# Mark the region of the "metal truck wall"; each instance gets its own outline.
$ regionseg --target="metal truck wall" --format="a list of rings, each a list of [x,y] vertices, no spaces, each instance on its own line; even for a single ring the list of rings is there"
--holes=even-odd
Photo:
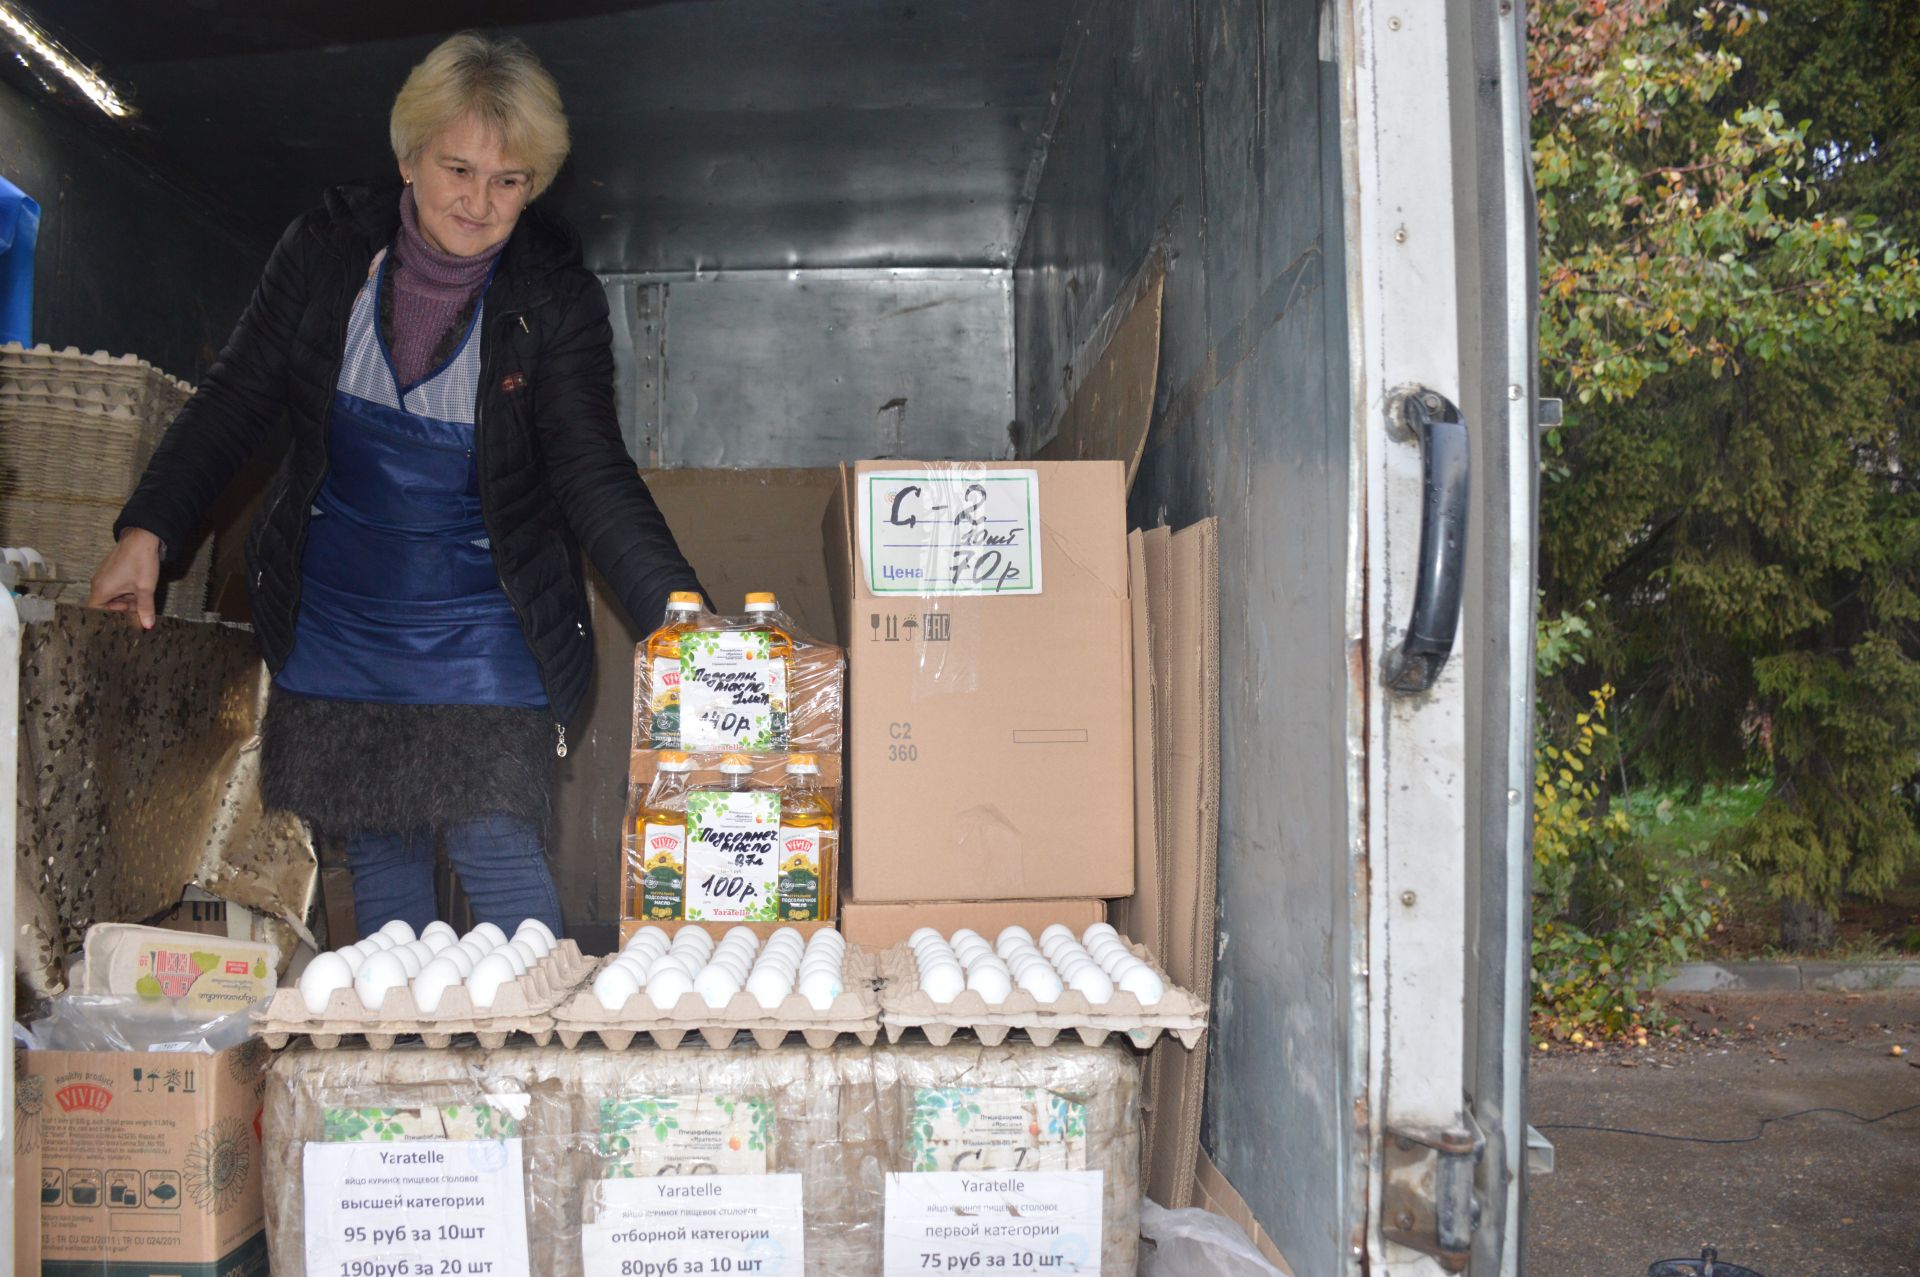
[[[644,466],[672,468],[828,467],[865,457],[998,458],[1012,455],[1008,429],[1013,417],[1011,280],[1008,270],[982,267],[747,271],[700,276],[614,276],[606,278],[614,335],[617,405],[628,449]]]
[[[54,346],[137,354],[172,374],[196,383],[242,311],[273,241],[269,237],[253,242],[207,214],[206,205],[116,150],[105,139],[54,110],[0,86],[0,170],[42,205],[42,218],[35,261],[34,337]]]
[[[1363,881],[1347,819],[1349,680],[1344,651],[1349,456],[1338,83],[1317,0],[1110,0],[1090,5],[1069,38],[1066,87],[1015,271],[1016,354],[1021,420],[1046,425],[1071,391],[1062,374],[1129,276],[1158,243],[1168,256],[1160,380],[1152,433],[1131,506],[1136,523],[1221,518],[1222,764],[1219,951],[1204,1146],[1299,1272],[1340,1272],[1357,1241],[1363,1142],[1352,1136],[1363,1091],[1356,886]]]

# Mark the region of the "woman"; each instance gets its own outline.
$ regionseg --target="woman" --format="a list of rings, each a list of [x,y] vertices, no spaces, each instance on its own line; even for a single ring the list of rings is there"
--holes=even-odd
[[[294,436],[247,544],[255,634],[274,679],[262,752],[265,800],[346,841],[361,933],[399,917],[418,929],[435,916],[434,841],[438,833],[480,918],[511,929],[526,916],[560,931],[560,907],[542,847],[551,767],[593,676],[593,647],[578,552],[583,545],[634,618],[661,616],[670,591],[700,588],[623,446],[614,416],[608,307],[571,231],[530,203],[549,185],[570,147],[556,84],[522,43],[465,33],[449,38],[413,70],[393,105],[390,134],[402,181],[382,187],[338,187],[283,235],[225,351],[171,427],[116,526],[117,545],[94,577],[91,602],[153,622],[153,591],[169,548],[191,546],[208,508],[282,411]]]

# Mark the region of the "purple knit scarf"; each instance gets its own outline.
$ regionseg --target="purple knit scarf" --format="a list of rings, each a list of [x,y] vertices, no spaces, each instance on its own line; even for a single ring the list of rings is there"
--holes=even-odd
[[[505,243],[470,258],[440,251],[430,244],[420,230],[413,188],[404,189],[400,203],[401,225],[390,256],[392,288],[391,358],[402,385],[412,386],[434,370],[434,358],[455,323],[460,320],[484,282]]]

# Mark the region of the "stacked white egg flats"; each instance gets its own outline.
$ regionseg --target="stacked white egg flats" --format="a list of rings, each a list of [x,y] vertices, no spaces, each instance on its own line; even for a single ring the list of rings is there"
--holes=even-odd
[[[776,1008],[797,988],[815,1010],[826,1010],[843,991],[845,942],[836,931],[822,929],[807,941],[796,928],[781,928],[762,947],[752,929],[741,924],[730,929],[717,944],[703,927],[687,924],[669,939],[665,930],[652,926],[641,927],[594,981],[592,991],[602,1007],[613,1012],[624,1008],[632,997],[643,990],[657,1011],[671,1011],[688,992],[697,993],[708,1008],[724,1008],[743,987],[765,1011]]]
[[[417,937],[408,923],[396,919],[357,943],[316,956],[302,974],[298,987],[309,1013],[320,1015],[336,991],[351,986],[364,1009],[377,1012],[392,989],[407,986],[419,1014],[434,1015],[449,987],[464,985],[474,1008],[490,1008],[502,988],[516,981],[555,950],[556,941],[548,927],[532,917],[520,923],[511,939],[494,923],[481,923],[462,937],[443,921],[430,922]]]
[[[1004,1003],[1016,987],[1029,993],[1041,1006],[1054,1004],[1068,988],[1081,993],[1092,1006],[1108,1003],[1118,987],[1132,994],[1144,1007],[1156,1004],[1164,994],[1164,984],[1148,965],[1133,955],[1110,925],[1098,922],[1086,931],[1084,941],[1058,923],[1045,929],[1038,944],[1025,928],[1015,925],[1003,929],[992,946],[971,929],[956,930],[950,941],[934,928],[920,928],[908,939],[918,967],[920,987],[935,1004],[950,1003],[965,990],[976,992],[989,1007]]]

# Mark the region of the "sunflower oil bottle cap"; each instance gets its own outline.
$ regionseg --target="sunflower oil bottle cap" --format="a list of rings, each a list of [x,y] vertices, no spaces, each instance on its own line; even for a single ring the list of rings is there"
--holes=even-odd
[[[745,612],[750,613],[768,613],[776,611],[778,607],[776,594],[769,592],[756,592],[745,594]]]
[[[722,773],[732,775],[750,774],[753,770],[752,760],[745,754],[732,753],[723,755],[719,768]]]
[[[698,612],[704,608],[704,602],[699,592],[678,591],[670,593],[667,606],[669,612],[681,611]]]
[[[658,770],[666,772],[689,772],[692,766],[690,756],[684,752],[674,751],[662,751],[658,757]]]
[[[791,754],[787,759],[786,770],[789,774],[817,774],[819,770],[818,760],[816,755],[808,753]]]

